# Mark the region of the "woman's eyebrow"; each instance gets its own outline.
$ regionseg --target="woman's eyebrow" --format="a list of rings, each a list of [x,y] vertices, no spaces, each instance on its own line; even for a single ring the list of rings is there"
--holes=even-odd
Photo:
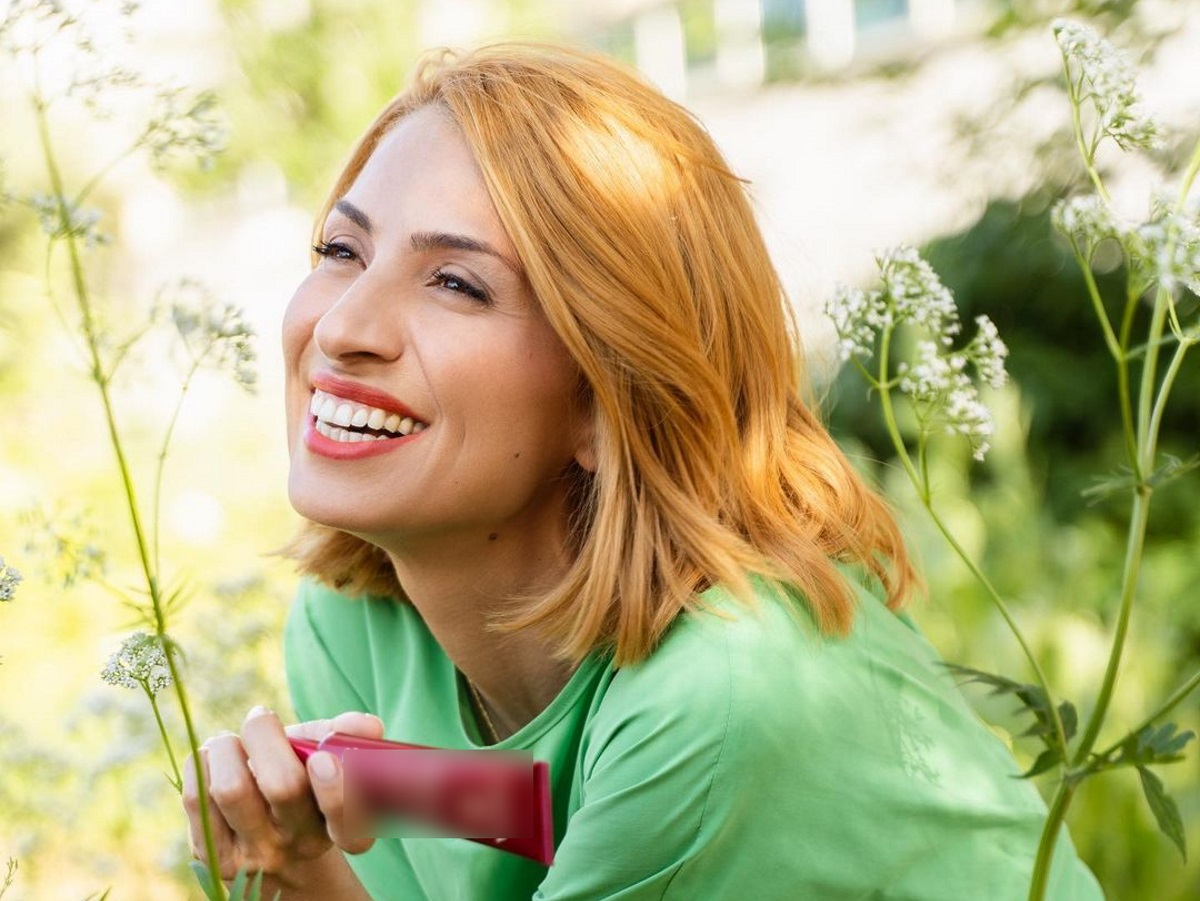
[[[519,266],[505,255],[485,242],[465,235],[443,232],[413,232],[410,239],[413,250],[420,252],[438,249],[453,249],[485,254],[495,257],[518,276],[522,274]]]
[[[372,227],[371,222],[367,214],[347,200],[341,199],[335,203],[334,208],[348,219],[360,227],[369,235],[372,231]]]

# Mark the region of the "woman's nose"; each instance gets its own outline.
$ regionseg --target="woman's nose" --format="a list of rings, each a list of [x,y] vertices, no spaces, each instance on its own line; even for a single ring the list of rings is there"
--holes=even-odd
[[[323,355],[330,359],[348,360],[359,358],[395,359],[401,354],[403,342],[402,327],[396,303],[389,302],[388,289],[372,278],[370,273],[364,273],[320,316],[314,328],[314,341]]]

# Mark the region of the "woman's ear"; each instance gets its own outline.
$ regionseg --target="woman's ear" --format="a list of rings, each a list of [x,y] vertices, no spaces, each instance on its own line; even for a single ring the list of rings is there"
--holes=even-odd
[[[597,468],[597,456],[595,444],[596,436],[595,419],[596,415],[595,402],[588,391],[584,399],[582,399],[576,413],[574,426],[575,440],[574,461],[586,472],[594,474]]]

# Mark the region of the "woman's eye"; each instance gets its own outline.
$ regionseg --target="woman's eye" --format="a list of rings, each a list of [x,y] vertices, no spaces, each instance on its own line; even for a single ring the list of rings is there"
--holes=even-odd
[[[433,273],[431,284],[462,294],[482,303],[491,302],[487,292],[461,277],[442,270],[438,270]]]
[[[353,260],[357,258],[357,254],[346,244],[338,242],[325,242],[323,241],[316,244],[312,247],[313,252],[322,257],[343,260]]]

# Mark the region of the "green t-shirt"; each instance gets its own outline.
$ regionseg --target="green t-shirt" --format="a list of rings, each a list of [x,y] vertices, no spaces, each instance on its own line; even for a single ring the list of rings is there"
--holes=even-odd
[[[900,899],[915,901],[1024,900],[1046,808],[1003,744],[982,725],[916,629],[862,590],[853,633],[846,639],[821,637],[801,604],[760,584],[760,602],[751,609],[714,588],[703,597],[714,612],[684,613],[645,662],[618,669],[599,655],[586,659],[548,708],[496,748],[525,751],[550,764],[557,849],[551,868],[464,839],[388,838],[349,862],[376,901],[455,901],[659,899],[666,901]],[[287,673],[297,715],[312,720],[355,709],[379,715],[393,740],[457,749],[482,746],[460,676],[412,606],[395,600],[349,598],[307,582],[292,607],[285,638]],[[1047,897],[1059,901],[1092,901],[1104,896],[1065,835],[1060,840]]]

